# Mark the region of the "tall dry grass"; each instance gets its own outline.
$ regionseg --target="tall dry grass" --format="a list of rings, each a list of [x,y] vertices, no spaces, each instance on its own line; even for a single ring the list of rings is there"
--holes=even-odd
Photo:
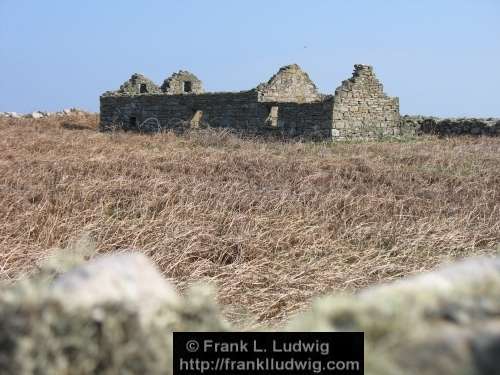
[[[282,143],[239,139],[227,133],[204,131],[178,136],[171,134],[145,135],[118,132],[104,134],[96,132],[97,116],[74,116],[36,120],[0,119],[0,277],[9,280],[33,266],[52,248],[60,247],[84,232],[90,233],[101,253],[126,248],[140,249],[152,257],[164,273],[182,289],[193,280],[209,280],[218,286],[220,299],[230,320],[248,323],[249,317],[255,317],[255,323],[277,321],[306,306],[314,296],[334,291],[349,291],[431,268],[440,262],[457,257],[496,252],[500,239],[500,139],[486,138],[424,139],[408,142],[381,142],[341,144]]]

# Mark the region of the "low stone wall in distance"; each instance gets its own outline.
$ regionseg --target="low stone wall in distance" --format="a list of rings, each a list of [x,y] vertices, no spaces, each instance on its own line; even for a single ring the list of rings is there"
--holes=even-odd
[[[419,116],[410,116],[406,115],[401,117],[401,132],[405,135],[417,135],[430,134],[444,136],[473,135],[474,136],[496,136],[500,135],[500,118],[443,118]]]

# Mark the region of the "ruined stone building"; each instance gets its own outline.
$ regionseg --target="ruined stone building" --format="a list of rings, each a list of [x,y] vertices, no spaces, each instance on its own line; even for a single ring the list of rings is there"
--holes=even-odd
[[[269,81],[247,91],[237,92],[204,92],[202,82],[194,75],[186,71],[180,71],[164,81],[160,87],[142,75],[136,73],[116,91],[108,91],[100,97],[101,130],[107,130],[118,127],[127,130],[154,131],[165,129],[179,130],[204,126],[233,129],[244,134],[267,135],[321,139],[371,138],[399,134],[400,128],[399,99],[386,96],[370,65],[355,65],[353,77],[342,82],[333,95],[322,95],[309,77],[298,65],[290,65],[281,68]]]

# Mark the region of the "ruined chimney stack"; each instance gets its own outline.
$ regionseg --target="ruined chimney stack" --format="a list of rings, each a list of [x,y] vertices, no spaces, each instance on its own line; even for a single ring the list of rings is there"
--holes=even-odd
[[[373,77],[374,75],[373,67],[370,65],[361,64],[358,64],[354,65],[354,71],[353,75],[356,77]]]

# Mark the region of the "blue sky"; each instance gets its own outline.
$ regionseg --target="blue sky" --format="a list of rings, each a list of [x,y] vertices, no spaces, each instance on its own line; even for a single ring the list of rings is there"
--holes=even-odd
[[[355,63],[373,64],[388,94],[400,97],[402,113],[448,116],[500,116],[500,0],[310,0],[306,1],[292,0],[185,0],[169,1],[89,0],[85,1],[53,0],[40,1],[16,0],[0,0],[0,111],[58,110],[69,106],[98,111],[98,97],[104,91],[116,88],[134,72],[139,72],[160,83],[174,71],[185,68],[199,76],[208,91],[235,91],[249,89],[266,80],[282,65],[297,63],[305,69],[323,93],[332,93],[342,80],[350,77]]]

